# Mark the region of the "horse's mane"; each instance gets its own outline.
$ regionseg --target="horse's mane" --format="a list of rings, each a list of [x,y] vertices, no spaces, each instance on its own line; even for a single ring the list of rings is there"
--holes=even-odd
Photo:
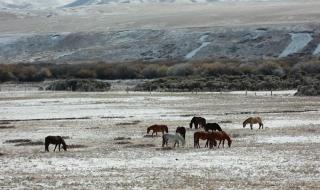
[[[243,124],[248,123],[249,120],[251,120],[251,117],[247,118],[243,123]]]

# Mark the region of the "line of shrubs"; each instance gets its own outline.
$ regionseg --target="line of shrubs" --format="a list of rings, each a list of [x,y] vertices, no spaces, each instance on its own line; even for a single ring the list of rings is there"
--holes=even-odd
[[[46,90],[59,91],[72,91],[91,92],[98,92],[109,91],[111,87],[111,84],[109,83],[108,82],[90,79],[70,79],[66,80],[62,80],[51,82],[47,88],[46,86]]]
[[[265,90],[288,89],[296,88],[299,86],[313,84],[320,80],[320,62],[318,59],[304,60],[293,59],[277,60],[244,61],[225,59],[191,62],[164,62],[150,63],[138,62],[114,64],[100,62],[96,63],[68,64],[50,64],[46,63],[32,64],[0,64],[0,82],[12,81],[27,82],[42,81],[48,79],[147,79],[157,79],[154,81],[137,86],[136,90],[146,90],[146,88],[154,90],[158,89],[167,90],[191,90],[195,89],[204,90]]]

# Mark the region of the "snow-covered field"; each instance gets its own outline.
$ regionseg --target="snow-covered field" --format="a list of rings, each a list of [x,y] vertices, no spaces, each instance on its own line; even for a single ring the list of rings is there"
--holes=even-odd
[[[318,189],[320,185],[320,123],[319,114],[320,98],[293,97],[291,92],[274,92],[277,96],[261,93],[256,95],[249,93],[247,97],[244,92],[228,93],[200,93],[196,94],[186,93],[137,93],[129,92],[85,93],[58,92],[54,93],[33,91],[2,91],[0,99],[0,164],[0,189],[166,189]],[[194,129],[187,129],[186,146],[169,150],[161,150],[161,138],[145,137],[147,126],[156,123],[168,124],[170,133],[174,133],[176,126],[187,126],[193,114],[206,117],[208,121],[218,122],[225,131],[230,134],[233,140],[231,148],[209,150],[205,148],[193,149],[193,137]],[[66,143],[79,148],[71,148],[66,152],[55,152],[45,153],[43,145],[18,145],[18,143],[6,143],[6,140],[29,139],[33,142],[43,141],[47,135],[56,135],[67,136]],[[242,121],[252,115],[258,115],[263,118],[265,130],[258,130],[256,125],[253,130],[242,127]],[[117,137],[125,137],[131,139],[113,140]],[[8,123],[2,120],[15,120]]]

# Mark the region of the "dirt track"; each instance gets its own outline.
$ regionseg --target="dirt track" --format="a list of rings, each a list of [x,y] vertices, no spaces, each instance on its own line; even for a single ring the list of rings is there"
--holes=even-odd
[[[144,93],[59,93],[37,92],[1,92],[0,105],[0,120],[20,120],[22,121],[0,122],[0,161],[1,165],[0,176],[0,188],[5,189],[48,189],[52,188],[59,189],[196,189],[318,189],[320,185],[320,154],[319,147],[320,139],[319,98],[308,98],[283,95],[271,96],[262,93],[257,96],[251,95],[202,93],[202,94],[181,93],[177,94],[165,93],[150,94]],[[211,122],[219,122],[222,128],[232,136],[233,143],[231,148],[209,150],[204,148],[193,149],[193,129],[188,129],[186,147],[169,150],[161,150],[161,137],[153,138],[145,137],[147,126],[156,123],[168,124],[170,133],[174,132],[177,126],[187,126],[193,114],[205,116]],[[47,135],[64,135],[71,148],[66,152],[44,153],[44,147],[41,143]],[[258,113],[264,119],[265,130],[258,130],[256,125],[252,131],[248,128],[243,129],[241,123],[247,117]],[[86,117],[86,119],[55,120],[55,118],[70,118]],[[6,140],[21,140],[19,146]],[[126,137],[122,140],[114,140],[118,137]],[[201,142],[202,148],[205,142]]]

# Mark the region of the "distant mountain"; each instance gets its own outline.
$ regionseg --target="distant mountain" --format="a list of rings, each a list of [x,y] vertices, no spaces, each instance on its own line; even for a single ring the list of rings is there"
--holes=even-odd
[[[74,7],[94,5],[107,4],[128,4],[133,3],[131,4],[152,3],[200,3],[223,2],[239,2],[244,1],[242,2],[257,1],[283,1],[281,0],[52,0],[48,1],[42,0],[1,0],[0,3],[0,9],[39,9],[62,8]]]

